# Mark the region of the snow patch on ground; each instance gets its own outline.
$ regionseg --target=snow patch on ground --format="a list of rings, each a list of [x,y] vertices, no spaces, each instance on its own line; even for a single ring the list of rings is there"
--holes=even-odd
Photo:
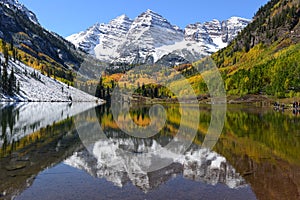
[[[97,101],[102,103],[103,101],[95,97],[73,87],[69,86],[54,79],[46,76],[42,74],[38,71],[18,61],[14,62],[10,60],[8,68],[8,74],[10,74],[13,67],[15,74],[16,78],[20,83],[20,94],[18,94],[13,97],[11,97],[0,92],[1,101],[20,101],[25,102],[29,101],[36,102],[71,102],[69,101],[78,102],[93,102]],[[34,72],[36,75],[36,77],[41,77],[38,79],[30,75]],[[4,59],[2,54],[0,54],[0,58],[3,62]]]

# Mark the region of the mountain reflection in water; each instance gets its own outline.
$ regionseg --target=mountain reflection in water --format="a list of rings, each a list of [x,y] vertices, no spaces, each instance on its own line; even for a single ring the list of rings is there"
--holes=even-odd
[[[127,149],[136,148],[135,140],[127,139],[109,139],[111,140],[97,141],[93,149],[93,156],[86,150],[76,153],[65,161],[66,164],[84,170],[93,176],[99,178],[104,178],[117,186],[121,187],[127,184],[130,180],[132,184],[146,192],[160,186],[160,185],[177,175],[183,175],[183,177],[194,181],[200,181],[208,184],[215,185],[219,183],[225,184],[230,188],[235,188],[247,186],[245,181],[235,170],[231,165],[227,163],[225,158],[212,151],[197,148],[190,150],[184,155],[179,155],[176,160],[173,153],[166,150],[163,155],[159,153],[153,160],[170,159],[174,161],[171,165],[159,170],[151,172],[142,171],[142,168],[131,154],[124,154],[119,149],[124,147]],[[145,148],[147,142],[139,140],[138,149],[150,148],[154,152],[159,145],[155,140],[147,143],[152,145]],[[151,164],[151,160],[149,160],[149,164]]]

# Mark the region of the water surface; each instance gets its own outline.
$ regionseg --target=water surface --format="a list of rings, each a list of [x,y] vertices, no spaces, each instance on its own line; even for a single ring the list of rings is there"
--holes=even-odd
[[[121,131],[115,122],[109,105],[96,106],[84,104],[20,104],[18,105],[1,105],[0,174],[0,194],[2,198],[7,199],[13,198],[20,199],[299,199],[300,179],[300,117],[289,111],[285,113],[254,107],[229,106],[223,131],[215,147],[211,150],[200,148],[204,139],[211,120],[211,111],[209,106],[201,106],[200,120],[197,135],[189,149],[182,155],[174,155],[167,151],[155,155],[148,163],[143,161],[143,154],[154,151],[160,147],[165,147],[168,143],[176,138],[176,134],[180,126],[181,111],[178,105],[171,105],[165,106],[167,117],[166,123],[158,134],[149,138],[135,138]],[[148,106],[132,106],[129,113],[119,117],[125,123],[131,119],[139,126],[145,127],[151,123]],[[146,165],[150,165],[162,158],[171,162],[171,164],[151,172],[143,170]],[[87,121],[84,125],[89,131],[82,132],[78,126],[78,120]],[[90,134],[98,126],[102,128],[104,136]],[[194,106],[188,106],[192,110]],[[184,124],[187,128],[190,124]]]

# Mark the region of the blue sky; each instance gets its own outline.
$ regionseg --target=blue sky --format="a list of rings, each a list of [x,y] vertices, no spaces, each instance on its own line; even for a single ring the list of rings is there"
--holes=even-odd
[[[198,22],[203,22],[215,19],[223,20],[233,16],[238,16],[246,18],[252,18],[257,10],[263,5],[269,1],[267,0],[187,0],[183,1],[169,0],[94,0],[87,0],[83,1],[77,0],[45,0],[41,1],[33,0],[18,0],[22,3],[36,14],[40,22],[44,27],[65,37],[74,33],[84,30],[97,22],[106,23],[112,19],[124,13],[132,19],[148,9],[150,9],[160,14],[169,20],[173,24],[183,28],[188,24]]]

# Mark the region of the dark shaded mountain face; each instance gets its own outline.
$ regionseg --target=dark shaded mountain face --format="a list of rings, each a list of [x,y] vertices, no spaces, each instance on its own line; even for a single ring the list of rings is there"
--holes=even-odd
[[[80,52],[75,51],[75,47],[70,43],[61,37],[54,33],[48,31],[40,26],[34,13],[30,11],[16,0],[4,0],[0,2],[0,38],[4,39],[5,41],[10,43],[13,42],[16,47],[31,55],[36,58],[42,60],[46,60],[45,56],[48,56],[56,62],[62,65],[66,68],[71,68],[77,69],[82,61],[82,56]]]
[[[247,53],[251,49],[257,45],[262,44],[265,49],[273,45],[278,45],[278,51],[291,45],[296,44],[300,42],[300,0],[271,0],[265,5],[260,8],[254,17],[254,19],[248,26],[244,28],[238,36],[232,41],[230,45],[223,49],[213,54],[213,57],[219,67],[226,67],[235,64],[238,59],[235,58],[238,57],[237,52]],[[223,60],[228,58],[234,58],[232,62],[226,62],[226,65]]]
[[[234,51],[240,51],[244,49],[247,52],[257,44],[262,43],[268,45],[280,40],[289,39],[295,44],[300,42],[300,24],[299,19],[300,15],[299,0],[271,0],[265,5],[259,9],[254,18],[253,22],[248,25],[235,40]]]

